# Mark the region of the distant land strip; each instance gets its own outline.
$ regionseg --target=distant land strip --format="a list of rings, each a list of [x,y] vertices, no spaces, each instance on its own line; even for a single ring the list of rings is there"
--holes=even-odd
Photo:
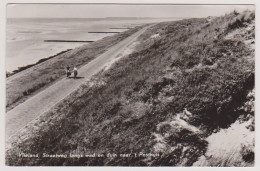
[[[112,29],[132,29],[132,27],[125,27],[123,28],[109,28]]]
[[[18,33],[42,33],[39,31],[18,31]]]
[[[90,33],[122,33],[120,32],[87,32]]]
[[[44,42],[87,42],[90,43],[95,41],[88,41],[74,40],[44,40]]]

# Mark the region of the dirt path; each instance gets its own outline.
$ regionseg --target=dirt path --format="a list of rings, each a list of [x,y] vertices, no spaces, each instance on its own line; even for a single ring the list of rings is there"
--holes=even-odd
[[[137,40],[137,39],[149,26],[147,26],[117,44],[109,49],[104,53],[99,56],[78,70],[78,79],[68,79],[64,78],[48,88],[32,97],[23,103],[22,103],[6,113],[5,122],[6,123],[5,128],[5,132],[6,140],[15,135],[18,131],[24,127],[30,122],[45,112],[75,90],[82,84],[91,78],[95,74],[102,70],[108,64],[115,60],[120,54],[124,52],[125,49]]]

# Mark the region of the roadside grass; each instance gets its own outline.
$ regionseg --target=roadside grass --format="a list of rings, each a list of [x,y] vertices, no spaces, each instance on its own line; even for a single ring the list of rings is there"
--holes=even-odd
[[[64,53],[58,55],[53,58],[49,59],[45,62],[39,61],[37,65],[33,66],[30,70],[29,72],[18,72],[19,75],[20,76],[10,81],[9,82],[7,77],[6,92],[6,107],[7,111],[11,110],[15,106],[29,98],[32,95],[44,89],[56,81],[64,77],[66,73],[65,69],[67,65],[81,67],[100,54],[106,51],[106,49],[112,46],[139,30],[142,27],[136,27],[136,28],[123,32],[113,36],[106,37],[101,40],[83,46]]]
[[[217,129],[229,127],[242,113],[236,112],[247,100],[247,95],[254,87],[254,52],[246,46],[243,41],[236,39],[226,40],[225,36],[236,29],[243,28],[254,20],[254,12],[247,11],[241,14],[233,13],[215,18],[210,22],[206,19],[187,19],[179,21],[160,23],[150,28],[140,38],[140,45],[135,52],[115,63],[110,69],[95,76],[97,80],[102,80],[104,84],[97,86],[80,88],[78,96],[71,96],[66,103],[62,103],[54,115],[64,115],[61,119],[51,121],[52,125],[47,123],[43,130],[38,130],[37,134],[23,142],[17,144],[11,149],[6,152],[7,165],[55,165],[126,166],[191,166],[207,149],[205,138]],[[159,153],[159,157],[147,157],[141,156],[124,158],[120,157],[82,158],[45,158],[35,159],[21,158],[14,156],[19,151],[30,153],[60,153],[67,154],[75,152],[90,153],[100,153],[104,154],[111,153]],[[186,107],[193,115],[185,122],[200,129],[203,133],[195,133],[184,127],[176,125],[171,126],[166,124],[164,128],[158,129],[158,126],[167,121],[171,121],[177,114],[182,112]],[[158,151],[158,140],[155,135],[164,137],[165,143],[159,145],[162,149]],[[159,34],[157,38],[150,38],[155,34]],[[252,33],[250,38],[255,39]]]

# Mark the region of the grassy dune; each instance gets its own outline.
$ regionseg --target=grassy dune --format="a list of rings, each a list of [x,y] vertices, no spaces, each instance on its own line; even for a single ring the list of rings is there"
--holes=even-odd
[[[135,52],[120,60],[109,69],[96,75],[90,82],[82,86],[79,90],[63,101],[48,113],[46,118],[39,118],[40,126],[32,130],[35,136],[27,137],[13,143],[13,147],[6,152],[7,165],[86,165],[101,166],[105,165],[112,166],[192,166],[200,157],[206,153],[208,145],[207,137],[222,128],[227,128],[239,118],[246,120],[250,117],[254,117],[254,112],[247,112],[243,107],[248,101],[247,95],[254,87],[254,12],[247,11],[240,14],[234,12],[224,16],[215,18],[210,21],[206,18],[198,19],[189,19],[178,21],[161,23],[152,27],[139,38],[140,43]],[[16,157],[19,152],[29,153],[69,154],[69,153],[102,154],[114,153],[121,154],[132,153],[130,157],[110,157],[54,158],[28,158]],[[252,165],[253,160],[246,160],[248,165]],[[209,162],[208,166],[216,165]],[[183,112],[185,107],[189,112]]]
[[[18,72],[19,76],[14,79],[11,78],[17,76],[14,75],[7,79],[6,92],[6,104],[7,110],[9,110],[30,97],[34,94],[44,89],[56,81],[64,77],[66,73],[65,69],[67,65],[81,67],[100,54],[106,51],[106,49],[114,45],[130,35],[137,31],[142,27],[137,27],[121,33],[114,36],[106,37],[101,40],[94,42],[64,53],[56,55],[50,59],[42,63],[39,61],[37,65],[33,66],[32,68],[28,68],[29,71],[25,70],[25,72]],[[12,79],[13,80],[8,82],[8,79]]]

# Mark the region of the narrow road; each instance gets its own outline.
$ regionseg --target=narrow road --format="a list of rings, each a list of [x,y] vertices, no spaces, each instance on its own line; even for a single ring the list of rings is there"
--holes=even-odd
[[[119,55],[129,46],[136,41],[139,36],[150,26],[147,26],[115,45],[99,56],[94,59],[90,62],[78,70],[78,76],[84,78],[78,79],[63,79],[41,92],[32,97],[27,100],[6,113],[5,120],[6,125],[5,126],[5,133],[6,141],[13,136],[30,122],[49,110],[52,107],[75,90],[82,84],[91,78],[95,74],[102,70],[106,65],[108,63],[112,61]]]

